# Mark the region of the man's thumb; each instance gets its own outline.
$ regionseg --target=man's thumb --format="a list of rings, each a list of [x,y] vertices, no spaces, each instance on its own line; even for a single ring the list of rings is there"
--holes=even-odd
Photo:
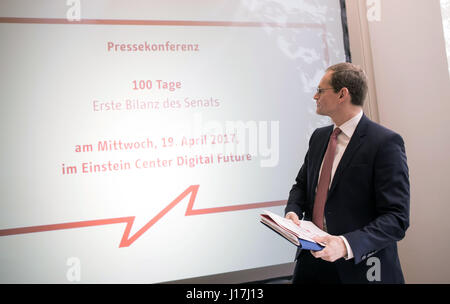
[[[313,238],[313,240],[320,244],[325,245],[327,244],[327,237],[325,236],[317,236]]]

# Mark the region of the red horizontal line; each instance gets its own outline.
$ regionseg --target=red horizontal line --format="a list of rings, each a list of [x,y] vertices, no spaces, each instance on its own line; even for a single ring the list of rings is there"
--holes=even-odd
[[[216,213],[227,212],[233,211],[244,210],[260,208],[264,208],[276,206],[285,205],[286,204],[286,200],[281,201],[265,202],[260,203],[256,203],[237,205],[231,206],[219,207],[199,209],[194,210],[188,208],[185,215],[187,216],[196,215]]]
[[[82,19],[79,21],[70,21],[64,18],[32,18],[10,17],[0,17],[0,23],[38,24],[70,24],[93,25],[129,25],[152,26],[210,26],[233,27],[271,27],[294,28],[316,28],[325,29],[325,24],[303,23],[297,23],[289,22],[285,23],[269,22],[234,21],[206,21],[184,20],[140,20],[118,19]]]
[[[130,237],[131,230],[135,217],[123,217],[107,219],[93,220],[74,222],[55,224],[34,226],[14,228],[0,230],[0,237],[5,236],[30,233],[52,231],[86,227],[125,223],[126,225],[119,247],[128,247],[163,217],[174,207],[186,197],[190,194],[189,202],[186,211],[185,216],[199,215],[242,210],[271,207],[284,205],[286,204],[286,200],[236,205],[201,209],[193,209],[199,185],[192,185],[183,192],[141,228],[132,236]]]
[[[74,222],[55,224],[25,227],[15,228],[0,230],[0,236],[14,235],[19,234],[24,234],[29,233],[50,231],[70,229],[94,226],[113,224],[122,223],[126,223],[134,220],[134,217],[123,217],[119,218],[103,219],[97,220],[93,220]]]

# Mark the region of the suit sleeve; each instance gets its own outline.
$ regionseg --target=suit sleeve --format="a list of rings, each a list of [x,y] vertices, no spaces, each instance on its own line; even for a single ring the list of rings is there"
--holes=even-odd
[[[295,180],[296,183],[293,185],[289,193],[289,196],[285,210],[285,215],[289,212],[293,212],[298,215],[299,219],[303,219],[303,212],[305,211],[305,207],[307,202],[307,168],[309,160],[309,149],[305,157],[303,165],[301,167]],[[311,144],[311,142],[315,132],[311,136],[309,143],[309,147]]]
[[[374,192],[376,218],[366,226],[359,230],[344,234],[344,236],[348,241],[353,251],[356,264],[389,245],[402,239],[409,225],[409,215],[410,193],[409,175],[405,150],[403,140],[400,135],[393,133],[386,138],[381,144],[376,154],[374,162]]]

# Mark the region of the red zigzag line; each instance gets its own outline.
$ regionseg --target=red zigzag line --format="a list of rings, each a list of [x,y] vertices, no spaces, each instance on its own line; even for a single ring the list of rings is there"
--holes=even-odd
[[[192,185],[183,192],[131,237],[130,236],[131,229],[136,216],[94,220],[45,225],[25,227],[6,229],[0,230],[0,237],[4,236],[40,232],[59,230],[106,225],[122,223],[126,223],[125,230],[120,243],[118,247],[128,247],[133,243],[162,218],[174,207],[187,196],[191,193],[185,216],[189,216],[233,211],[280,206],[286,204],[286,200],[280,201],[276,201],[229,206],[209,208],[199,209],[193,209],[196,196],[198,191],[199,185]]]

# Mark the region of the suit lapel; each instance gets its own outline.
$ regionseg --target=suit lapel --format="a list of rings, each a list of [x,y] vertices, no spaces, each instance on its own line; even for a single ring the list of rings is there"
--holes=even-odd
[[[363,114],[363,115],[355,130],[355,131],[339,163],[334,176],[332,182],[329,192],[330,195],[334,189],[339,181],[343,173],[350,163],[355,153],[363,142],[364,142],[364,138],[366,134],[366,130],[368,122],[368,118]]]

